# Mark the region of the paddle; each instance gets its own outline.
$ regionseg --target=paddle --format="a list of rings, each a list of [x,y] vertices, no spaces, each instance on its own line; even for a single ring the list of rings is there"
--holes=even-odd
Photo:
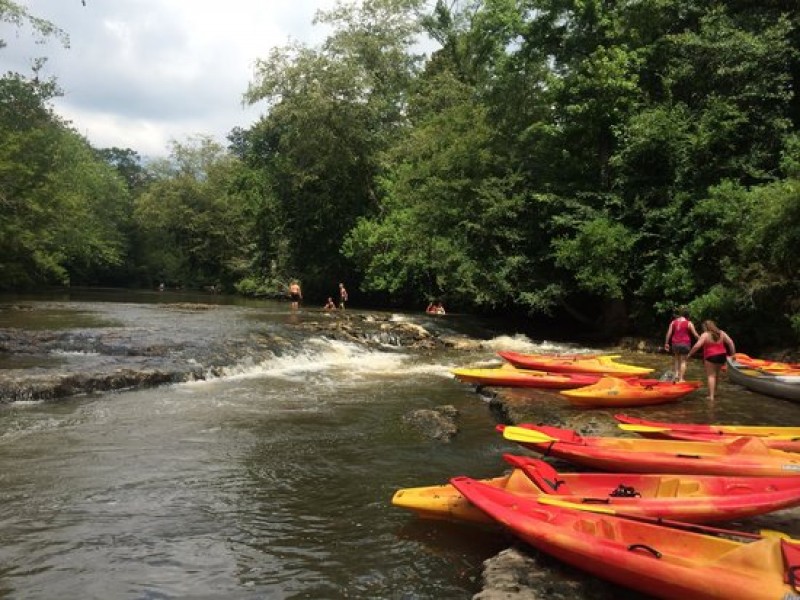
[[[503,430],[503,437],[508,440],[516,442],[527,443],[547,443],[561,441],[556,438],[552,437],[537,430],[533,430],[514,426],[506,426]]]
[[[658,433],[669,432],[674,429],[667,427],[659,427],[646,425],[628,424],[621,424],[617,424],[618,428],[623,429],[621,430],[642,433]]]
[[[636,516],[627,514],[604,505],[583,504],[566,501],[550,496],[538,496],[537,501],[542,504],[571,509],[617,516],[634,521],[653,524],[701,533],[709,533],[722,534],[752,539],[761,539],[768,536],[775,537],[783,535],[779,532],[763,529],[761,534],[757,534],[676,521],[654,517]]]

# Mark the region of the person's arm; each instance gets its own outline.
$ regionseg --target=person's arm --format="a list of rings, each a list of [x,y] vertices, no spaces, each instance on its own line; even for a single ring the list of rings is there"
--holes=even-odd
[[[730,356],[732,356],[736,354],[736,350],[735,345],[731,337],[727,335],[727,334],[723,332],[725,344],[730,351]]]
[[[686,358],[693,356],[692,355],[696,352],[704,345],[706,339],[707,333],[703,333],[698,339],[694,346],[690,350]]]
[[[672,336],[673,329],[673,325],[674,321],[672,322],[671,322],[668,328],[665,339],[664,348],[669,351],[670,341],[670,340]]]
[[[691,321],[689,321],[689,323],[688,327],[690,332],[694,337],[694,338],[698,339],[700,336],[697,331],[695,327]]]

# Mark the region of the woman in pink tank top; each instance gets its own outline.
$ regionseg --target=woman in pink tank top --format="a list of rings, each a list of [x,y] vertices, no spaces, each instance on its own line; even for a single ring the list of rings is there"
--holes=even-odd
[[[671,351],[673,355],[673,366],[674,380],[682,383],[685,379],[685,374],[687,366],[687,356],[692,345],[692,336],[695,340],[700,337],[695,328],[692,322],[688,319],[689,313],[687,307],[680,307],[677,317],[671,321],[666,334],[664,347],[666,351]]]
[[[735,345],[733,341],[724,331],[720,330],[714,321],[706,320],[702,325],[703,333],[688,353],[688,358],[702,348],[710,401],[715,399],[716,386],[720,370],[728,354],[732,355],[736,353]]]

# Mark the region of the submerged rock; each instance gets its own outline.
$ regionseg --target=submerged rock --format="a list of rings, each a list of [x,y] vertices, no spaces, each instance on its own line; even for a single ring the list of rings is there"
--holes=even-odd
[[[582,573],[551,558],[525,546],[508,548],[485,561],[482,574],[484,590],[473,596],[473,600],[570,600],[574,598],[592,598],[596,600],[609,600],[638,597],[635,593],[603,583],[591,576]]]
[[[407,414],[403,418],[403,422],[417,430],[427,437],[445,442],[449,442],[458,432],[456,421],[458,417],[458,411],[453,405],[444,405],[429,409],[421,409],[415,410]]]

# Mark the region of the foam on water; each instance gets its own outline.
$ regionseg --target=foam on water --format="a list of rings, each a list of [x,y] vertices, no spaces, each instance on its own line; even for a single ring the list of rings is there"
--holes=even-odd
[[[349,380],[370,378],[374,376],[410,373],[434,373],[447,370],[447,366],[425,365],[409,365],[411,355],[395,350],[375,350],[353,343],[318,337],[308,340],[293,353],[273,356],[261,361],[248,360],[222,369],[216,373],[207,375],[206,381],[217,380],[239,380],[270,377],[294,380],[329,374],[333,377],[346,375]],[[194,386],[203,382],[192,382]]]
[[[541,341],[533,341],[525,335],[520,333],[512,335],[502,335],[486,341],[482,342],[482,346],[497,351],[511,351],[523,353],[550,353],[554,354],[563,353],[595,353],[597,350],[573,344],[543,340]]]

